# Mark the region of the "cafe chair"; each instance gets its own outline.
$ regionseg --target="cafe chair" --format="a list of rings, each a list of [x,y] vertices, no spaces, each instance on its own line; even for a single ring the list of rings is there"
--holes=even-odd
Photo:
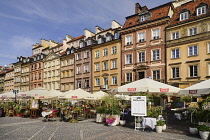
[[[55,121],[57,119],[58,115],[58,110],[53,110],[52,113],[47,116],[48,121],[51,120]]]

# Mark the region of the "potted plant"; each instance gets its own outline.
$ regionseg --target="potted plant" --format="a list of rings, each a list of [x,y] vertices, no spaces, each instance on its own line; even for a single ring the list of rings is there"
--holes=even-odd
[[[193,107],[188,107],[187,110],[190,114],[191,115],[191,119],[190,123],[189,132],[192,134],[197,134],[198,133],[197,124],[193,121],[195,121],[193,116],[195,116],[193,114],[197,112],[197,108]]]
[[[120,125],[124,125],[126,123],[126,119],[125,121],[124,118],[125,109],[127,106],[127,104],[123,104],[122,106],[121,104],[122,112],[122,116],[120,120]]]
[[[199,131],[199,134],[203,140],[207,140],[209,136],[210,127],[209,127],[205,125],[198,125],[197,127]]]
[[[115,120],[116,120],[115,116],[110,115],[110,117],[109,115],[106,119],[106,123],[110,126],[114,126],[115,124]]]
[[[16,105],[14,108],[15,112],[18,117],[20,117],[21,107],[20,105]]]
[[[160,121],[157,121],[155,128],[157,133],[161,133],[162,131],[162,129],[164,125],[165,124],[163,120],[158,120]]]
[[[105,115],[106,109],[105,108],[101,106],[100,108],[99,106],[96,110],[97,115],[96,116],[96,122],[102,123],[101,122],[105,121],[105,117],[106,119]]]

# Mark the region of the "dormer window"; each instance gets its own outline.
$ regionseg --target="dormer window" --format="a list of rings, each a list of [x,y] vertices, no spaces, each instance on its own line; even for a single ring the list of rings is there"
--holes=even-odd
[[[34,61],[36,61],[36,57],[34,57]]]
[[[25,60],[24,58],[23,63],[26,63],[26,59]]]
[[[151,15],[152,14],[147,11],[143,11],[143,12],[138,15],[140,15],[139,22],[143,22],[149,20],[151,16]]]
[[[30,58],[27,58],[27,62],[31,61],[30,60]]]
[[[196,8],[196,15],[198,16],[204,14],[206,14],[207,9],[207,5],[204,3],[200,3]]]
[[[106,35],[106,42],[112,41],[111,40],[111,34],[108,32]]]
[[[91,39],[87,40],[87,46],[91,45],[92,43]]]
[[[102,38],[103,38],[100,34],[98,37],[98,44],[104,43],[103,42]]]
[[[44,56],[42,55],[44,54],[41,54],[41,58],[42,60]]]
[[[84,47],[84,41],[80,41],[80,48]]]
[[[74,48],[73,46],[71,49],[71,54],[73,54],[75,49]]]
[[[180,14],[180,21],[182,21],[188,19],[189,19],[189,10],[185,9],[183,9]]]
[[[116,32],[114,34],[114,39],[118,39],[119,38],[119,34],[120,33]]]
[[[70,54],[70,50],[68,50],[67,53],[68,56]]]

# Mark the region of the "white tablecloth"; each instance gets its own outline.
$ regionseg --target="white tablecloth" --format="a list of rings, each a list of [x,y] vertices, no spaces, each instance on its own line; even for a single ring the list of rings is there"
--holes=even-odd
[[[52,111],[42,111],[42,113],[41,113],[43,117],[44,117],[52,113]]]
[[[142,124],[145,129],[145,126],[149,126],[150,128],[154,129],[157,121],[156,118],[143,118]]]

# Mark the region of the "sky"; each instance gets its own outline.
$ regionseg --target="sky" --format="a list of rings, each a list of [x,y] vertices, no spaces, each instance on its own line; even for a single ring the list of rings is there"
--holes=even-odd
[[[4,66],[13,63],[17,62],[17,56],[23,56],[27,57],[32,55],[32,45],[35,45],[36,43],[40,43],[40,39],[53,40],[62,43],[62,39],[65,39],[66,34],[76,37],[84,34],[84,29],[88,29],[95,32],[95,26],[99,26],[104,29],[111,28],[111,21],[114,20],[123,25],[125,21],[125,17],[135,14],[135,4],[138,3],[142,6],[147,6],[149,9],[163,4],[174,0],[0,0],[0,66]]]

